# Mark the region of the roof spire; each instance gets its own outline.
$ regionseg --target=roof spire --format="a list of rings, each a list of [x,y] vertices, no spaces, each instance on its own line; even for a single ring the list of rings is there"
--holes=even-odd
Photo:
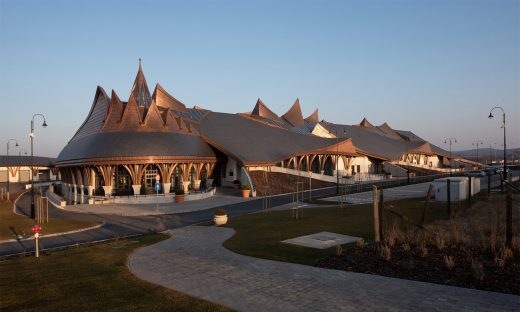
[[[150,93],[142,70],[141,63],[141,58],[139,58],[139,65],[138,72],[133,85],[130,96],[133,97],[138,106],[142,106],[146,108],[150,106],[152,101]]]

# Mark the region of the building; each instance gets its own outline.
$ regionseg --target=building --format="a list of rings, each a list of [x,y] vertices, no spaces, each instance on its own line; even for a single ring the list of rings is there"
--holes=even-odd
[[[386,123],[375,127],[365,119],[358,125],[341,125],[319,120],[318,109],[304,119],[298,98],[285,114],[279,116],[273,112],[259,99],[251,112],[232,114],[213,112],[196,106],[189,108],[157,84],[154,91],[150,93],[140,64],[128,101],[122,101],[112,89],[110,97],[101,86],[97,87],[91,109],[86,119],[59,155],[55,163],[61,175],[64,195],[70,202],[86,202],[86,198],[95,195],[138,195],[153,192],[157,175],[166,194],[178,189],[188,192],[201,190],[213,185],[229,185],[236,180],[254,187],[263,182],[250,176],[252,171],[276,172],[297,176],[312,174],[315,179],[333,182],[339,177],[354,179],[372,179],[389,172],[396,174],[404,173],[411,168],[421,168],[437,172],[445,172],[456,157],[450,159],[447,152],[429,143],[410,132],[394,130]]]

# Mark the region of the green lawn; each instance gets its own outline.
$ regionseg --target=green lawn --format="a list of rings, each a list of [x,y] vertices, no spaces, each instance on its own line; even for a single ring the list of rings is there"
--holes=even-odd
[[[164,234],[154,234],[132,239],[60,251],[38,258],[32,257],[14,258],[0,262],[0,311],[160,311],[227,311],[226,308],[142,281],[131,274],[126,265],[128,256],[137,248],[155,243],[169,237]]]
[[[27,235],[32,235],[31,229],[35,222],[30,218],[13,213],[13,203],[6,201],[0,201],[0,240],[3,240],[15,238],[15,233],[20,235],[23,231]],[[99,224],[101,222],[93,221],[81,221],[69,220],[49,219],[49,223],[42,224],[43,230],[43,235],[69,231],[89,227]]]
[[[338,207],[330,208],[317,208],[303,209],[303,220],[291,220],[291,211],[274,211],[270,213],[258,213],[232,218],[226,226],[236,230],[236,234],[224,243],[225,247],[238,253],[255,257],[290,262],[312,265],[315,260],[331,254],[333,248],[321,250],[281,243],[281,241],[291,238],[326,231],[355,236],[362,237],[367,241],[373,241],[373,205],[352,205],[342,210]],[[424,203],[424,199],[408,199],[389,203],[395,206],[395,210],[415,221],[420,220]],[[446,218],[447,214],[445,205],[430,202],[426,223],[442,218]],[[390,213],[385,213],[387,223],[391,223],[394,218]]]

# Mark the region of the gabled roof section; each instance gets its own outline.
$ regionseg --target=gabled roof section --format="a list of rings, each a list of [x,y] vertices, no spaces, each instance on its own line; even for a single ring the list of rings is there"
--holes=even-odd
[[[149,108],[144,120],[144,126],[147,128],[145,129],[150,131],[152,130],[156,131],[159,130],[159,131],[164,129],[165,124],[161,113],[158,108],[158,107],[155,102],[156,101],[152,101],[150,108]]]
[[[251,114],[252,115],[260,116],[261,117],[279,121],[280,120],[279,116],[278,116],[274,113],[264,104],[260,98],[258,98],[257,102]]]
[[[309,123],[313,124],[317,124],[319,121],[318,109],[316,109],[313,113],[306,118],[304,120]]]
[[[133,97],[130,98],[124,109],[121,119],[121,130],[135,130],[139,129],[141,124],[143,120],[142,115],[140,108],[135,101]]]
[[[292,106],[282,117],[287,122],[294,127],[298,127],[305,123],[302,115],[301,108],[299,103],[299,99],[297,98]]]
[[[348,139],[344,139],[341,141],[337,143],[317,149],[309,151],[306,153],[313,154],[334,154],[338,153],[342,155],[346,155],[353,156],[358,155],[356,147],[353,145],[352,141],[349,137]]]
[[[385,122],[381,125],[376,127],[385,134],[393,138],[398,139],[402,139],[402,136],[400,135]]]
[[[108,107],[110,102],[110,98],[101,86],[97,86],[95,95],[93,103],[90,111],[86,119],[72,138],[71,141],[87,136],[91,134],[99,132],[102,127],[107,114]]]
[[[107,116],[103,127],[103,131],[109,131],[117,129],[119,125],[123,111],[123,105],[119,98],[114,90],[112,90],[111,99],[108,110]]]
[[[359,123],[359,126],[367,128],[374,128],[374,127],[366,118],[362,118],[364,119]]]
[[[152,98],[156,103],[159,106],[169,108],[176,111],[181,112],[187,112],[187,110],[186,106],[171,95],[158,83],[157,83],[153,93]]]
[[[430,143],[425,143],[410,151],[409,153],[413,154],[414,153],[428,155],[434,155],[438,154],[438,153],[434,151]]]
[[[152,100],[142,69],[141,65],[141,61],[139,58],[139,68],[131,91],[130,98],[133,98],[137,106],[148,108],[151,104]]]

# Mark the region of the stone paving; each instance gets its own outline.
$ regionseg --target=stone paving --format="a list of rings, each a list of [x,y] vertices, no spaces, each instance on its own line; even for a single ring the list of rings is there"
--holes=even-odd
[[[260,259],[239,255],[224,248],[221,244],[234,234],[234,230],[226,228],[191,226],[171,231],[172,238],[154,245],[140,249],[130,256],[128,263],[130,270],[140,278],[190,295],[221,304],[239,311],[432,311],[517,311],[520,307],[520,296],[511,295],[405,280],[371,275],[324,269],[307,266]]]

